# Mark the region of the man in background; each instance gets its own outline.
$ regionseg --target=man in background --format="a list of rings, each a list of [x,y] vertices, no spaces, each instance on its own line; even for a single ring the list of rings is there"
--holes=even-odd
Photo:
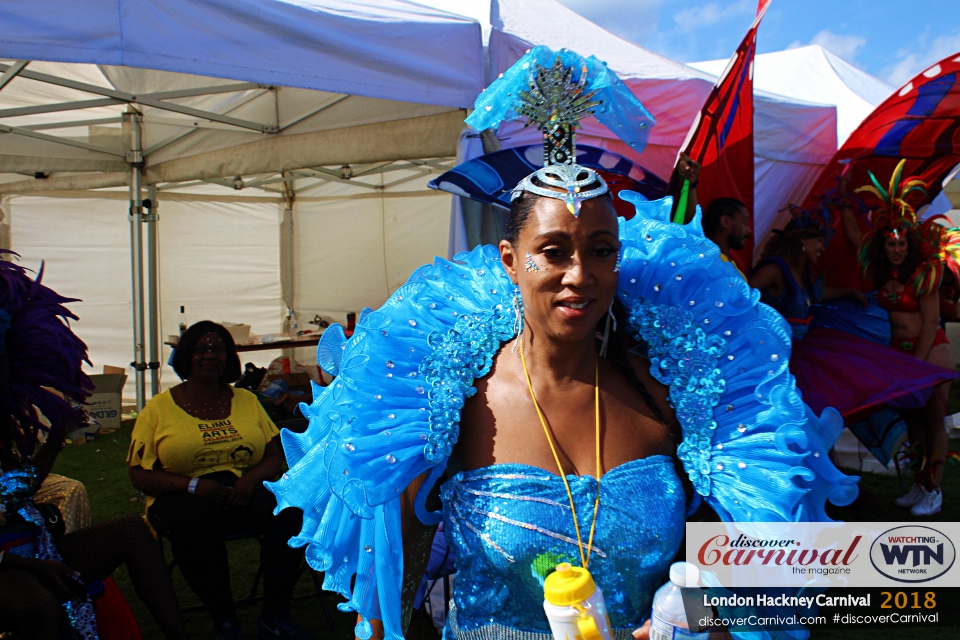
[[[730,258],[730,250],[742,250],[752,235],[750,215],[744,204],[738,199],[726,197],[720,197],[711,202],[703,216],[702,225],[705,236],[713,242],[720,248],[722,261],[734,264]]]

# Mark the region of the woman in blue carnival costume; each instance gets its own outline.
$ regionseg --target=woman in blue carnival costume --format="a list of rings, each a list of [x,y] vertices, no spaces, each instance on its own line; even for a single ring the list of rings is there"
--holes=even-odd
[[[792,220],[781,230],[776,230],[765,246],[762,259],[756,266],[749,280],[750,285],[761,292],[760,300],[777,310],[789,324],[793,345],[790,367],[805,402],[816,412],[832,406],[849,422],[856,422],[883,407],[911,408],[924,406],[937,385],[957,377],[956,372],[836,329],[810,326],[813,304],[848,296],[856,297],[864,306],[867,298],[859,290],[823,286],[823,274],[815,280],[811,273],[824,248],[831,221],[818,211],[809,212],[791,206]]]
[[[685,513],[703,499],[725,520],[756,521],[825,520],[824,501],[847,505],[856,495],[855,479],[839,474],[825,455],[843,425],[831,409],[818,418],[800,401],[787,368],[790,346],[788,329],[703,236],[698,219],[686,227],[669,224],[671,200],[648,202],[633,194],[638,214],[630,221],[618,220],[602,178],[577,164],[573,130],[589,112],[638,149],[653,120],[626,87],[595,58],[538,47],[529,52],[480,96],[468,123],[479,131],[522,115],[545,132],[545,166],[514,188],[508,237],[503,242],[422,267],[376,311],[364,313],[350,341],[336,325],[327,330],[317,351],[321,366],[337,378],[303,409],[311,421],[306,433],[281,435],[291,470],[271,486],[280,507],[295,506],[305,511],[303,530],[290,544],[304,547],[311,566],[326,573],[324,586],[349,599],[340,608],[359,613],[356,636],[382,635],[400,640],[405,584],[417,585],[422,570],[412,566],[408,545],[414,528],[401,509],[408,486],[421,486],[412,509],[424,524],[443,522],[447,543],[456,552],[458,573],[446,638],[548,638],[551,632],[542,609],[544,577],[562,560],[587,567],[604,593],[616,636],[626,638],[648,619],[653,592],[662,582],[683,538]],[[441,477],[442,511],[428,511],[427,500]],[[632,356],[623,348],[628,335],[646,347],[646,357]]]
[[[78,639],[96,640],[99,634],[89,594],[122,563],[126,563],[135,588],[168,640],[186,639],[171,578],[157,544],[141,518],[129,515],[66,533],[56,528],[63,522],[53,506],[34,503],[32,499],[63,446],[68,429],[82,420],[79,406],[93,386],[80,367],[86,358],[86,345],[74,335],[66,321],[77,318],[62,305],[70,301],[29,277],[21,266],[0,259],[0,632],[11,631],[24,640]],[[40,421],[37,409],[49,420],[49,427]],[[47,433],[43,445],[37,447],[40,432]],[[51,393],[50,388],[58,390],[64,397]]]

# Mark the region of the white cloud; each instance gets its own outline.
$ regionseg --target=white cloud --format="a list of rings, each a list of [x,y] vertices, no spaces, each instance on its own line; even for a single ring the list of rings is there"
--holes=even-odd
[[[752,12],[756,5],[749,0],[741,0],[733,4],[723,7],[718,2],[712,2],[700,7],[691,7],[678,12],[672,17],[681,33],[689,33],[700,28],[712,26],[720,22],[733,17],[739,17],[746,12]]]
[[[665,0],[558,0],[558,2],[617,36],[642,45],[658,32],[659,24],[658,17],[660,6]]]
[[[828,29],[825,29],[816,34],[809,43],[804,44],[797,40],[788,45],[787,49],[792,49],[808,45],[818,45],[850,63],[854,62],[860,49],[867,44],[867,39],[861,36],[836,34]]]
[[[899,87],[930,66],[944,58],[960,51],[960,31],[952,35],[941,36],[931,41],[927,36],[921,36],[914,47],[907,49],[903,49],[898,52],[898,61],[883,70],[884,79],[889,83]]]

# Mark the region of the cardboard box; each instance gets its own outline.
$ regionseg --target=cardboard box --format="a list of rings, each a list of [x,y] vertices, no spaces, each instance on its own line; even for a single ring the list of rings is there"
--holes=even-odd
[[[97,421],[102,428],[115,430],[120,428],[122,407],[121,405],[122,393],[127,377],[124,369],[117,367],[104,366],[105,373],[90,376],[95,386],[92,394],[86,401],[86,411],[91,419]]]

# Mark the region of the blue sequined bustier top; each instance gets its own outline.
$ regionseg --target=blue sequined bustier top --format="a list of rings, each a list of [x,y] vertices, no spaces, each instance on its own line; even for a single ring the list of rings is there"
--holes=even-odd
[[[457,578],[454,588],[457,627],[460,632],[476,631],[492,624],[526,632],[550,634],[550,628],[542,607],[544,578],[562,561],[581,564],[567,493],[559,476],[536,467],[511,462],[459,473],[445,483],[441,491],[447,543],[456,553]],[[600,505],[589,569],[598,586],[602,589],[613,628],[634,630],[648,618],[654,592],[666,579],[667,571],[680,546],[684,530],[685,494],[670,457],[658,455],[618,465],[602,476]],[[585,546],[589,534],[597,488],[592,476],[568,476]]]

